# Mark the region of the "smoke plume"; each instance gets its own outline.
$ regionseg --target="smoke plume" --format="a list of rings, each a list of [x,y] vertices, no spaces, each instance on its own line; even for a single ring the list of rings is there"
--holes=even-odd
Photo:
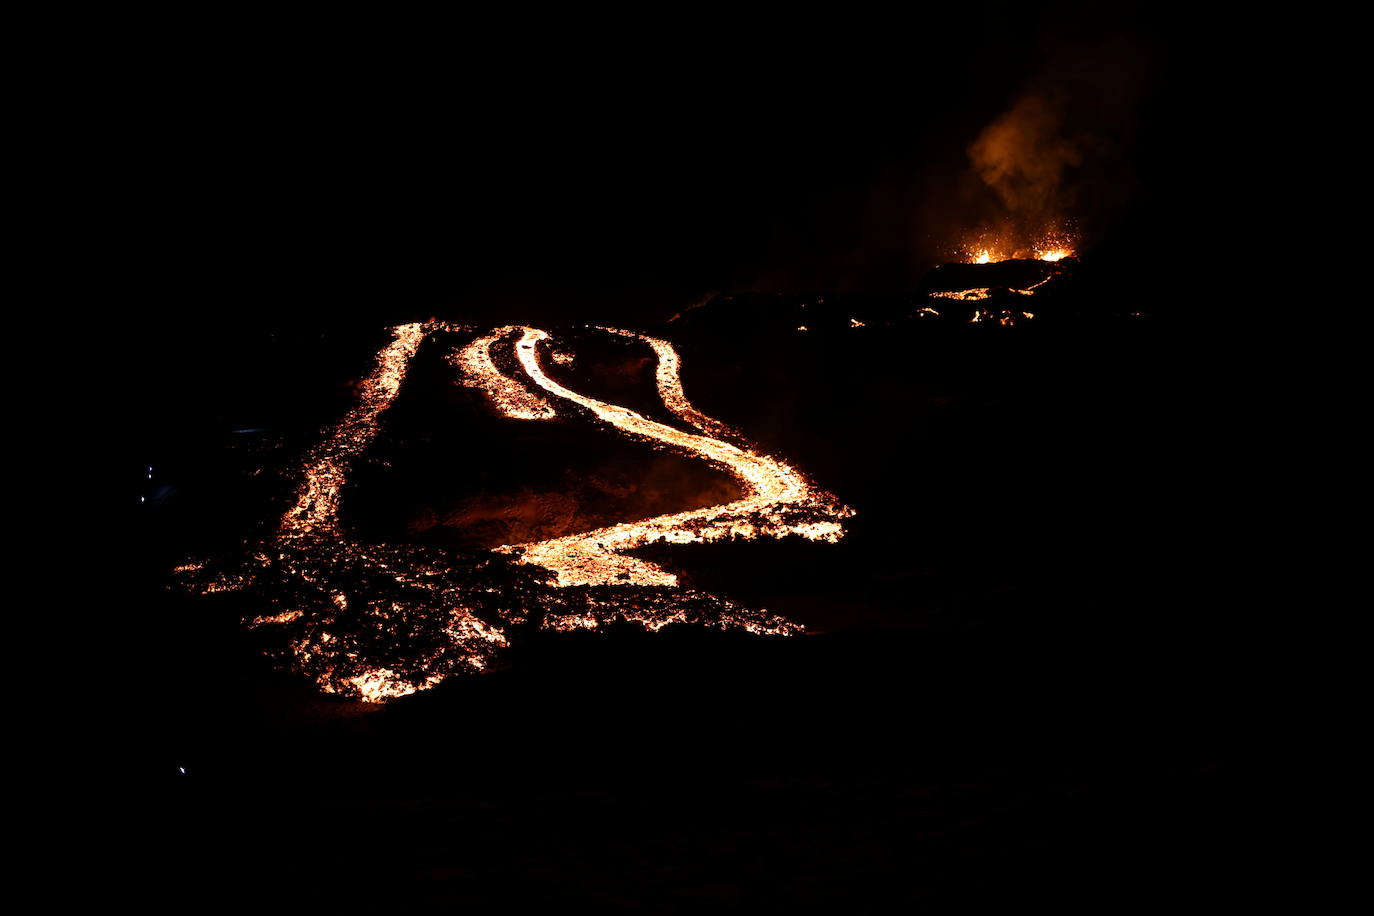
[[[1130,156],[1141,94],[1150,67],[1146,48],[1137,42],[1119,36],[1091,42],[1056,42],[1045,66],[1027,83],[1010,107],[987,124],[966,149],[973,174],[991,200],[983,235],[1005,252],[1022,251],[1054,241],[1068,241],[1111,222],[1130,194],[1134,179]]]
[[[1062,220],[1066,171],[1082,164],[1083,154],[1080,143],[1064,135],[1063,107],[1041,95],[1035,94],[1023,98],[984,129],[967,150],[978,176],[999,198],[1020,233],[1055,229]]]

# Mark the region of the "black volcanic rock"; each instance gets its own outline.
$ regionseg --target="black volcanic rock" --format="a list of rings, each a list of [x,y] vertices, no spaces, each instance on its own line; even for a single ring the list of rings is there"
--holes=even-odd
[[[984,264],[950,263],[937,266],[924,278],[920,286],[922,292],[929,293],[981,288],[1027,289],[1052,277],[1059,276],[1071,271],[1077,263],[1076,259],[1066,258],[1056,262],[1028,259],[1014,259]]]
[[[914,323],[966,323],[977,310],[1029,310],[1037,314],[1100,316],[1102,309],[1094,303],[1119,301],[1117,289],[1083,282],[1085,272],[1077,258],[1065,258],[1056,262],[1028,259],[1015,259],[986,264],[949,263],[934,267],[911,292],[890,294],[834,293],[803,295],[749,291],[720,295],[670,318],[665,332],[676,339],[698,335],[824,335]],[[957,301],[942,294],[978,290],[983,296]],[[1130,315],[1130,309],[1113,307],[1109,314]]]

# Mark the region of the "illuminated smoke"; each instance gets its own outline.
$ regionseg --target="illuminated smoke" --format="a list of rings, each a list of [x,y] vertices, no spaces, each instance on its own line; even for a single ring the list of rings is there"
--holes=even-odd
[[[1056,34],[1042,50],[1039,63],[1009,108],[989,122],[965,149],[972,172],[986,191],[990,209],[980,214],[985,220],[976,236],[964,239],[966,253],[987,249],[993,261],[1013,257],[1055,260],[1075,254],[1084,238],[1099,238],[1123,213],[1137,181],[1131,157],[1140,118],[1138,110],[1159,57],[1150,46],[1150,39],[1136,32],[1085,32]]]
[[[986,127],[968,148],[968,155],[979,177],[996,194],[1019,227],[1046,228],[1059,222],[1057,209],[1066,169],[1082,164],[1082,150],[1063,133],[1063,113],[1060,107],[1037,93],[1025,97]]]

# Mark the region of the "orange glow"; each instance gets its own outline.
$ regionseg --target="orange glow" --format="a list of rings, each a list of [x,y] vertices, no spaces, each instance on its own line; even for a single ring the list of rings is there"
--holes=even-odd
[[[555,572],[558,586],[622,584],[676,586],[678,577],[647,561],[624,555],[624,551],[659,542],[683,544],[736,537],[799,535],[814,540],[836,541],[843,531],[838,520],[854,514],[823,491],[814,490],[796,470],[781,461],[706,435],[687,433],[646,418],[631,410],[581,395],[550,379],[539,364],[537,345],[549,338],[547,332],[527,327],[516,346],[520,364],[537,385],[553,395],[591,410],[597,417],[627,435],[699,457],[729,473],[743,489],[746,497],[731,503],[602,528],[582,534],[528,544],[505,546],[498,550],[519,554],[522,562],[538,565]],[[691,408],[682,391],[675,358],[667,375],[659,375],[660,391],[667,391],[664,404],[693,426],[699,414]]]
[[[977,301],[990,298],[992,287],[981,287],[962,290],[934,292],[928,294],[933,297],[946,298],[961,301]],[[1007,292],[1019,295],[1033,295],[1033,290],[1045,282],[1041,281],[1026,289],[1008,288]]]
[[[365,702],[377,702],[409,695],[437,684],[443,678],[435,677],[427,678],[422,686],[413,685],[398,679],[392,670],[385,668],[377,668],[347,679],[348,683],[356,690],[359,698]]]
[[[457,673],[484,671],[495,653],[509,644],[503,625],[526,622],[525,606],[453,567],[447,553],[402,545],[364,544],[350,539],[339,520],[339,500],[353,461],[364,453],[380,431],[380,417],[398,395],[415,352],[432,333],[469,333],[471,329],[433,321],[394,327],[393,340],[378,353],[374,371],[359,384],[359,401],[300,462],[300,484],[272,539],[250,545],[240,566],[224,571],[197,561],[178,566],[174,572],[199,594],[250,589],[259,578],[273,584],[263,592],[280,602],[274,612],[246,619],[249,627],[280,627],[293,668],[312,677],[323,691],[375,704],[430,688]],[[651,543],[683,544],[730,538],[797,536],[831,542],[842,536],[841,520],[854,514],[782,460],[759,453],[738,431],[695,410],[682,391],[678,353],[668,342],[629,331],[598,329],[646,344],[657,355],[656,386],[664,407],[696,433],[652,421],[629,409],[581,395],[553,381],[542,371],[541,354],[563,364],[573,358],[565,348],[550,348],[548,332],[514,325],[479,336],[449,357],[465,383],[481,389],[501,416],[524,420],[553,419],[558,401],[576,405],[619,434],[708,462],[730,474],[746,495],[730,503],[610,526],[570,536],[497,548],[521,564],[549,570],[553,581],[539,592],[545,629],[595,629],[619,619],[653,630],[688,623],[776,636],[797,633],[803,628],[786,618],[705,593],[679,588],[676,576],[650,562],[626,556],[624,552]],[[370,661],[357,640],[371,636],[392,641],[385,664]],[[424,634],[408,651],[404,633]],[[504,603],[492,612],[492,592]]]
[[[525,389],[520,383],[501,373],[492,361],[490,350],[495,343],[519,330],[515,327],[505,327],[479,338],[452,357],[451,361],[459,370],[467,383],[484,391],[504,416],[520,419],[547,419],[555,416],[554,410],[541,398]]]
[[[1013,326],[1021,319],[1029,320],[1035,317],[1033,313],[1023,311],[1018,313],[1010,310],[1002,310],[996,313],[986,309],[975,309],[969,323],[980,323],[994,320],[1001,326]]]
[[[345,478],[347,463],[361,453],[376,435],[378,417],[389,406],[399,390],[409,362],[427,332],[420,323],[397,326],[394,330],[395,340],[378,354],[376,370],[361,384],[361,404],[344,417],[334,428],[323,444],[309,454],[304,471],[304,482],[297,492],[295,504],[281,520],[282,534],[286,536],[337,530],[338,495]]]
[[[607,328],[602,328],[607,332],[646,343],[654,350],[657,360],[655,380],[658,393],[665,406],[675,415],[694,427],[718,437],[732,439],[742,439],[742,434],[727,425],[700,413],[687,400],[681,386],[679,357],[674,347],[666,341],[629,331]]]
[[[981,288],[972,288],[964,290],[952,291],[936,292],[929,294],[935,297],[946,298],[962,301],[974,301],[989,298],[990,292],[990,287],[983,287]]]
[[[962,247],[962,259],[965,263],[986,264],[1015,259],[1034,259],[1053,262],[1075,255],[1076,241],[1070,234],[1062,232],[1051,232],[1043,234],[1034,244],[1026,246],[1007,239],[982,236]]]

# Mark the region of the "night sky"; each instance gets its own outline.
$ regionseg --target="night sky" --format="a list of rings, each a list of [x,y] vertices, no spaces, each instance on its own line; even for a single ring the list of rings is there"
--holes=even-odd
[[[1194,117],[1204,105],[1182,75],[1189,35],[1134,5],[1053,4],[805,18],[763,13],[663,11],[661,19],[579,16],[531,24],[486,17],[416,36],[403,29],[360,45],[345,25],[290,22],[242,44],[220,29],[196,30],[168,56],[133,60],[101,127],[101,213],[93,232],[107,241],[110,277],[152,313],[208,328],[245,321],[453,311],[500,314],[512,307],[549,315],[658,316],[710,290],[895,291],[909,289],[975,222],[996,214],[995,197],[979,181],[966,152],[978,133],[1028,95],[1052,97],[1063,118],[1054,133],[1084,153],[1061,188],[1087,249],[1134,252],[1177,230],[1179,203],[1192,201],[1199,170]]]

